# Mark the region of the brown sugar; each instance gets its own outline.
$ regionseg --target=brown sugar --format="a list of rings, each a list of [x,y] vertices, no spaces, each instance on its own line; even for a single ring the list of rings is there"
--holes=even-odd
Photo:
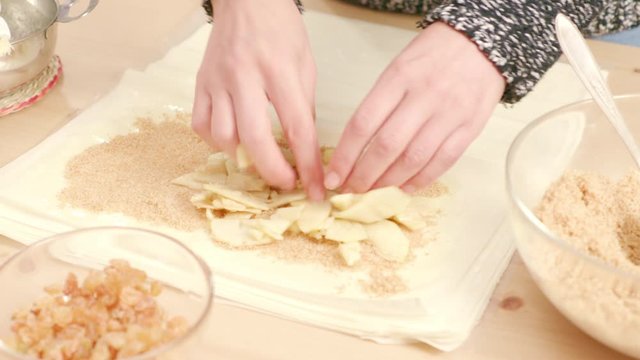
[[[65,204],[95,212],[121,213],[143,221],[158,224],[164,224],[183,230],[189,230],[206,227],[206,221],[190,203],[191,191],[171,184],[172,180],[179,176],[192,171],[206,161],[210,151],[207,145],[196,136],[187,125],[186,118],[182,115],[157,123],[149,119],[140,119],[136,122],[137,132],[115,137],[107,142],[90,147],[67,163],[65,175],[68,186],[59,194],[60,201]]]

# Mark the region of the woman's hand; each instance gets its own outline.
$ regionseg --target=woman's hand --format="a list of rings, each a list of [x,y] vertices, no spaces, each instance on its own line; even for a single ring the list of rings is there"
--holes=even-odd
[[[401,186],[405,191],[412,192],[429,184],[450,168],[481,131],[504,91],[505,80],[494,66],[471,40],[444,23],[435,23],[420,33],[387,68],[359,107],[346,127],[332,158],[325,180],[325,186],[329,189],[341,188],[349,192],[363,192],[372,188],[394,185]]]
[[[282,155],[272,133],[271,123],[267,113],[270,102],[274,106],[289,144],[294,154],[301,182],[312,199],[321,199],[324,195],[322,164],[315,129],[315,66],[304,26],[297,8],[292,0],[215,0],[214,4],[215,22],[201,67],[198,73],[192,124],[194,130],[211,146],[234,156],[239,142],[246,149],[256,169],[266,182],[281,189],[293,189],[296,184],[296,173]]]

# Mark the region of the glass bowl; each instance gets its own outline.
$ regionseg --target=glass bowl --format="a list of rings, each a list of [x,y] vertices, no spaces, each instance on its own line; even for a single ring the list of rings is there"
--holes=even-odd
[[[56,235],[35,243],[13,256],[0,266],[0,288],[4,292],[0,297],[0,339],[11,339],[11,316],[14,311],[30,307],[33,302],[45,295],[43,290],[47,285],[63,283],[68,273],[74,272],[80,281],[92,270],[101,270],[113,259],[127,260],[132,267],[145,271],[150,279],[159,281],[164,287],[157,301],[169,316],[183,316],[190,326],[183,336],[141,355],[125,358],[131,360],[202,359],[203,332],[207,327],[213,300],[212,273],[202,260],[178,241],[159,233],[131,228],[106,227],[84,229]],[[0,342],[0,360],[24,360],[33,358],[15,353]]]
[[[569,169],[592,171],[615,178],[619,178],[637,166],[612,127],[595,103],[589,100],[569,105],[549,113],[532,122],[516,137],[509,151],[506,167],[506,180],[510,209],[510,216],[518,250],[534,280],[555,307],[584,332],[613,349],[640,359],[640,342],[636,339],[640,332],[640,271],[634,272],[617,268],[575,248],[554,234],[535,217],[534,211],[549,185]],[[640,131],[640,94],[615,97],[619,107],[637,141]]]

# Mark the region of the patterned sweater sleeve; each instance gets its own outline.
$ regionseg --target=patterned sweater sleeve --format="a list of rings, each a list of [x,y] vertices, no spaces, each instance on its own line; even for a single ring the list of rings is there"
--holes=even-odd
[[[213,11],[212,0],[203,0],[202,3],[204,5],[202,5],[206,12],[209,20],[211,23],[213,20]],[[301,13],[303,10],[303,6],[301,2],[301,0],[293,0]]]
[[[569,16],[581,29],[585,35],[590,36],[627,29],[640,25],[640,0],[434,0],[345,0],[375,9],[425,15],[418,25],[423,28],[437,21],[442,21],[467,35],[495,65],[507,81],[507,86],[502,98],[504,103],[515,103],[528,93],[560,56],[560,48],[555,36],[554,25],[555,16],[560,12]],[[204,0],[204,6],[210,16],[213,16],[210,0]],[[301,0],[293,0],[302,10]]]
[[[640,0],[521,0],[433,0],[431,8],[425,11],[426,15],[418,25],[423,28],[436,21],[443,21],[464,33],[477,45],[496,66],[504,76],[508,84],[501,100],[506,103],[515,103],[527,94],[559,57],[561,51],[555,35],[554,18],[560,12],[569,16],[587,36],[596,35],[637,26],[640,22]]]

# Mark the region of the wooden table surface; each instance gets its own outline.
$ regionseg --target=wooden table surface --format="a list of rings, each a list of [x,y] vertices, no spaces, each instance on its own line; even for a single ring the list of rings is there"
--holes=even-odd
[[[552,307],[532,281],[520,258],[516,254],[494,294],[483,318],[462,348],[450,353],[442,353],[425,345],[390,346],[379,345],[352,337],[259,314],[227,305],[216,305],[210,333],[210,344],[203,352],[203,359],[265,360],[270,359],[432,359],[610,359],[623,358],[583,334]],[[141,70],[148,64],[161,58],[168,49],[196,29],[203,21],[198,0],[181,1],[159,0],[108,0],[101,3],[91,15],[76,22],[59,26],[58,54],[62,57],[65,68],[64,80],[37,105],[19,113],[0,118],[0,167],[37,144],[99,98],[115,85],[125,70],[131,68]],[[610,71],[610,83],[615,93],[640,92],[640,49],[591,41],[591,45],[601,65]],[[306,0],[308,8],[341,16],[406,28],[413,28],[417,17],[376,12],[344,4],[335,0]],[[0,258],[18,250],[18,245],[0,236]],[[522,307],[505,306],[504,300],[515,297],[522,301]]]

